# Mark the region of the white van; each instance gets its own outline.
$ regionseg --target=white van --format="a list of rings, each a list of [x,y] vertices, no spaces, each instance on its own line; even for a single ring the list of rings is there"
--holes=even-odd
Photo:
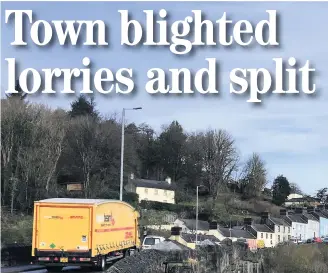
[[[161,242],[165,241],[165,238],[164,237],[156,236],[146,236],[143,241],[142,248],[143,249],[151,249],[152,247],[153,246]]]

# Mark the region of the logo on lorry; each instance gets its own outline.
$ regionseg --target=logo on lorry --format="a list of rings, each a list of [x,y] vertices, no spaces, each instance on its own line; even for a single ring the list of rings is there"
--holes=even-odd
[[[111,225],[115,225],[115,220],[113,216],[112,217],[112,212],[109,214],[104,213],[104,222],[109,224]]]

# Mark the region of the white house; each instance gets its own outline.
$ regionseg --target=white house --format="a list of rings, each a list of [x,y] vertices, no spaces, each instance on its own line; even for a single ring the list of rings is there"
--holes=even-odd
[[[291,233],[291,237],[295,239],[305,240],[307,236],[307,222],[302,215],[292,214],[287,212],[287,210],[283,209],[284,210],[280,210],[280,214],[281,218],[289,224],[292,228]]]
[[[254,235],[257,241],[257,248],[262,248],[266,247],[267,248],[276,246],[277,242],[275,236],[274,231],[264,224],[255,224],[252,218],[245,218],[244,221],[245,230]]]
[[[302,211],[302,215],[307,219],[308,225],[307,223],[306,234],[306,238],[304,239],[310,239],[315,237],[319,237],[320,233],[320,223],[318,219],[313,215],[307,212],[307,209],[303,209]],[[300,210],[296,210],[295,212],[299,214],[300,214]]]
[[[293,193],[287,196],[288,201],[290,199],[299,198],[303,198],[303,195],[295,193]]]
[[[268,212],[264,212],[261,216],[261,224],[263,224],[267,225],[270,229],[274,231],[275,235],[275,240],[276,244],[286,241],[287,241],[291,238],[292,234],[292,226],[284,220],[281,218],[272,217]]]

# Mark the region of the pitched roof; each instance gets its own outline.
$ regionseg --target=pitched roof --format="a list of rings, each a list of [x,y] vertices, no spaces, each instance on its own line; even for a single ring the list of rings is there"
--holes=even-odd
[[[292,214],[288,214],[288,217],[292,222],[305,223],[307,222],[301,217],[301,215]]]
[[[231,236],[233,238],[238,238],[253,239],[255,238],[252,234],[245,230],[239,229],[231,229],[231,231],[229,230],[229,228],[225,228],[219,227],[219,230],[221,234],[225,237],[230,237],[230,232],[231,232]]]
[[[252,226],[251,226],[255,231],[260,232],[264,232],[273,233],[273,232],[267,225],[259,224],[252,224]]]
[[[303,213],[303,214],[308,220],[317,221],[319,220],[314,216],[311,214],[307,213]]]
[[[133,184],[137,187],[153,188],[157,189],[170,190],[175,190],[176,186],[175,185],[171,183],[171,184],[166,181],[161,181],[142,179],[129,179],[129,182]]]
[[[183,221],[185,225],[188,229],[192,230],[196,230],[196,220],[194,219],[181,219],[182,223]],[[204,221],[198,220],[198,225],[197,229],[200,230],[204,230],[208,231],[209,229],[209,223],[206,221]]]
[[[276,225],[289,226],[291,225],[289,224],[283,219],[281,218],[272,217],[268,218]]]
[[[323,213],[325,212],[319,211],[315,211],[314,214],[319,216],[320,217],[324,218],[328,218],[328,213],[327,215]]]
[[[216,237],[212,235],[208,235],[198,234],[197,237],[197,241],[199,242],[203,241],[208,240],[212,242],[220,242],[220,240],[216,238]],[[182,239],[186,241],[188,243],[194,243],[196,240],[196,234],[192,234],[182,233],[181,235]]]

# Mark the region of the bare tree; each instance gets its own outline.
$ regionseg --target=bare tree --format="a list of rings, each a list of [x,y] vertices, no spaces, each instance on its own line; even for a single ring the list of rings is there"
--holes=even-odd
[[[291,193],[293,193],[303,195],[303,193],[301,189],[298,184],[294,183],[290,183]]]
[[[253,152],[253,155],[247,160],[243,170],[242,175],[241,186],[244,199],[245,198],[250,198],[254,197],[259,196],[262,191],[267,183],[267,172],[264,161],[261,158],[259,154]]]
[[[223,130],[214,131],[210,130],[204,134],[203,139],[202,148],[203,146],[203,158],[204,162],[203,166],[203,170],[205,174],[205,181],[213,198],[213,207],[218,195],[219,191],[228,184],[231,178],[233,173],[237,170],[237,165],[239,159],[234,140],[230,134]]]
[[[75,160],[80,168],[83,174],[83,180],[84,192],[86,199],[90,194],[90,187],[92,172],[96,167],[99,164],[101,151],[101,139],[103,131],[101,129],[99,125],[92,117],[86,116],[77,117],[71,120],[71,125],[67,139],[69,147],[71,154],[76,156]]]

